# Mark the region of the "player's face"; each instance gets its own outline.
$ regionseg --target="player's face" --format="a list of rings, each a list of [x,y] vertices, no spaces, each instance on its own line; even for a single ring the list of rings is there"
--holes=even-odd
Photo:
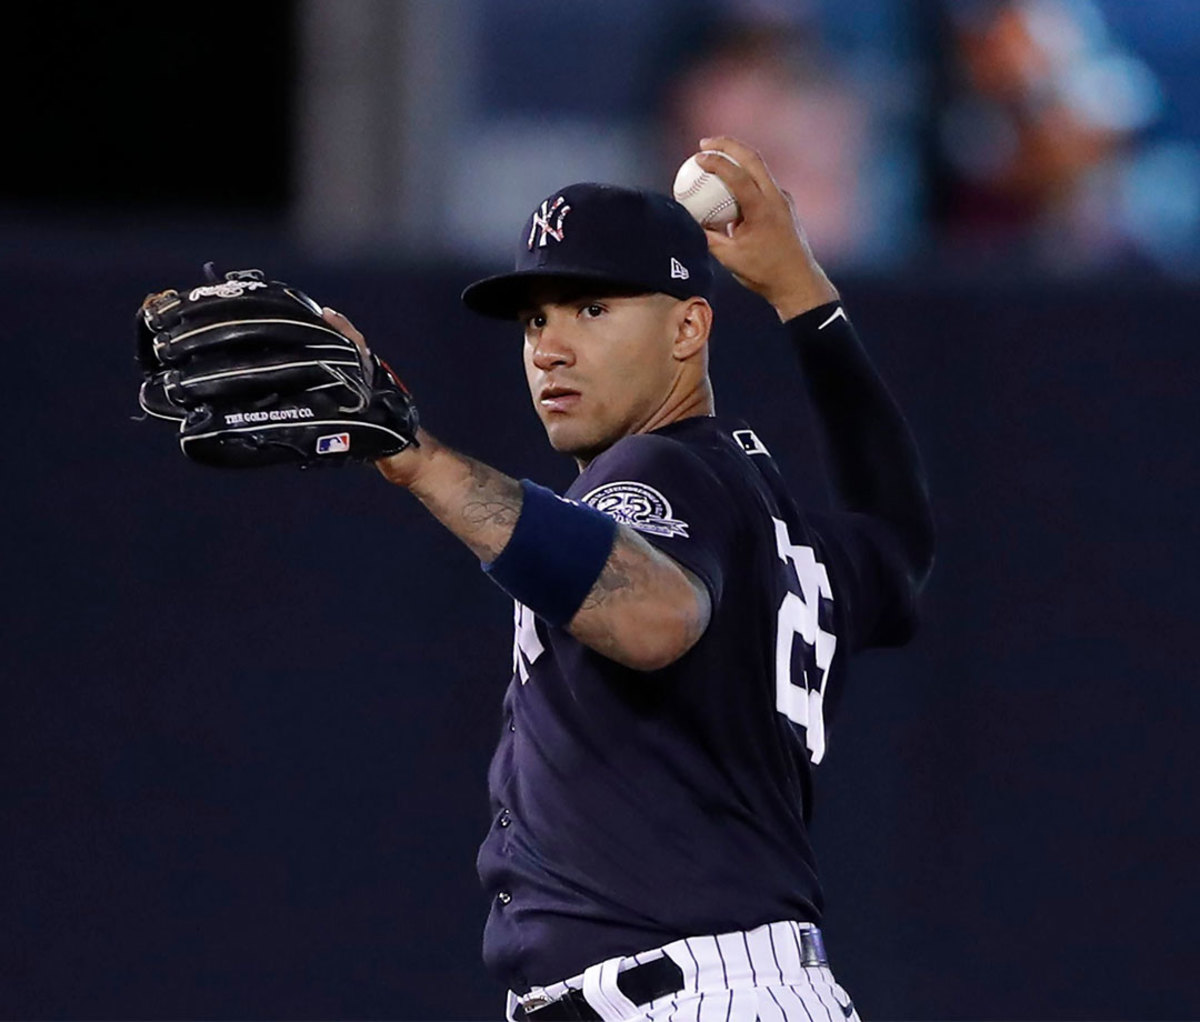
[[[524,363],[533,404],[555,449],[585,463],[626,435],[651,430],[672,421],[682,401],[681,365],[674,352],[681,301],[663,294],[611,295],[573,291],[549,287],[535,294],[520,318],[525,330]]]

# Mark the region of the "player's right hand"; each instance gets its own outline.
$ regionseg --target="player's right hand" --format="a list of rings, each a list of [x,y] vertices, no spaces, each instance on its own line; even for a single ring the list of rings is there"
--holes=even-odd
[[[710,251],[743,285],[761,295],[773,306],[783,321],[838,298],[837,292],[814,257],[790,195],[778,185],[759,152],[739,140],[726,136],[700,139],[700,150],[715,150],[731,156],[740,166],[718,156],[697,154],[699,166],[721,178],[738,201],[742,216],[726,234],[724,228],[706,230]]]

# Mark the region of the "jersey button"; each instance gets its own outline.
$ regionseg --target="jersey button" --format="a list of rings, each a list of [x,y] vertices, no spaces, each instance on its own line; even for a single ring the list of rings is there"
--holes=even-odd
[[[500,811],[498,823],[502,827],[507,827],[511,824],[512,820],[510,811],[506,808],[505,808]]]
[[[510,892],[502,891],[497,895],[497,899],[501,905],[508,905],[512,899]]]

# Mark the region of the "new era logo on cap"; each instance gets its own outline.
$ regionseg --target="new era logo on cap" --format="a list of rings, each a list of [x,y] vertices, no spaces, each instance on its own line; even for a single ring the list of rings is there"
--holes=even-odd
[[[686,267],[675,257],[671,257],[670,262],[670,276],[674,279],[681,279],[685,280],[689,278],[690,274]]]
[[[323,454],[344,453],[348,451],[350,446],[350,435],[347,433],[319,436],[316,442],[316,454]]]

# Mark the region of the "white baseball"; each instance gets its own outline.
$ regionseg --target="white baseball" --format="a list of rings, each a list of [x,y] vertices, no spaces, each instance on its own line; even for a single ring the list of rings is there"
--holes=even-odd
[[[740,208],[736,199],[722,180],[716,175],[701,168],[695,155],[687,159],[678,170],[673,187],[674,198],[705,228],[723,228],[741,217]],[[721,151],[706,150],[702,152],[719,156],[739,166],[736,160]]]

